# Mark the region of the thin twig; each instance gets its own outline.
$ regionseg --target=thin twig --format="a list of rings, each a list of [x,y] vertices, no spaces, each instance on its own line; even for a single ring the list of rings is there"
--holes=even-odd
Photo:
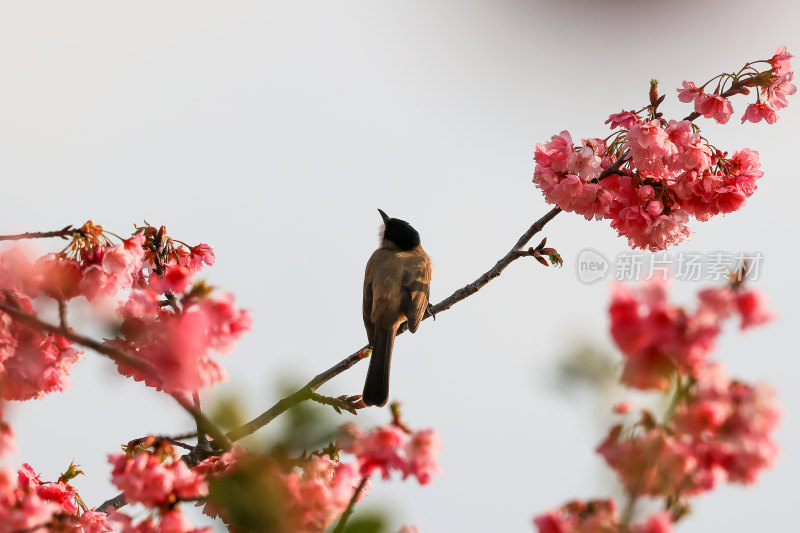
[[[76,233],[80,233],[80,230],[74,228],[70,225],[60,230],[44,232],[29,232],[13,235],[0,235],[0,241],[22,240],[29,239],[59,237],[65,238]]]
[[[127,504],[123,494],[121,493],[104,502],[96,508],[96,512],[102,512],[108,514],[121,508]]]
[[[357,498],[363,489],[370,477],[363,477],[361,480],[349,502],[347,507],[343,513],[336,527],[333,531],[333,533],[343,533],[347,521],[350,517],[352,515]]]
[[[331,406],[340,415],[343,409],[354,415],[358,414],[357,410],[366,407],[366,406],[361,399],[361,395],[350,396],[344,395],[335,398],[316,393],[312,393],[309,399],[320,404]]]

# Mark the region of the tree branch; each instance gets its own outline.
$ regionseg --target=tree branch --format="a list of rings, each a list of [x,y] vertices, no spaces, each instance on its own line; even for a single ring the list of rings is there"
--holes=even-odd
[[[122,350],[106,345],[95,340],[78,334],[72,331],[43,321],[36,316],[29,314],[18,307],[10,304],[14,300],[8,300],[10,295],[6,294],[7,302],[0,302],[0,310],[19,322],[39,331],[46,331],[67,338],[75,343],[107,356],[118,364],[122,364],[146,373],[150,377],[159,382],[158,374],[153,366],[141,359],[134,357]],[[217,446],[226,451],[230,449],[231,443],[223,431],[189,401],[177,393],[168,393],[194,418],[198,427],[213,438]]]
[[[231,431],[227,435],[231,441],[235,442],[253,433],[290,408],[308,399],[320,386],[339,374],[347,370],[367,356],[368,344],[340,362],[315,377],[299,390],[280,400],[269,409],[254,419]],[[471,283],[459,289],[431,308],[431,313],[424,316],[423,320],[446,310],[475,293],[502,273],[506,267],[521,256],[518,251],[526,245],[534,235],[541,231],[548,222],[561,212],[560,207],[555,207],[531,225],[504,257],[499,260],[493,267]],[[617,172],[628,159],[628,151],[625,151],[616,161],[601,173],[597,180],[601,180]],[[407,323],[403,322],[398,328],[397,335],[407,330]]]
[[[322,385],[334,377],[350,368],[362,359],[367,357],[368,344],[327,370],[316,376],[303,387],[292,394],[280,400],[269,409],[254,419],[231,431],[226,435],[233,443],[253,433],[290,408],[310,398],[313,393]],[[457,290],[448,297],[432,307],[432,314],[426,314],[423,319],[447,310],[457,303],[469,297],[502,273],[507,266],[520,257],[516,252],[527,244],[534,235],[542,230],[544,226],[560,212],[561,208],[555,207],[533,224],[518,240],[509,252],[490,269],[473,282]],[[398,335],[408,330],[405,322],[398,327]],[[616,167],[611,173],[616,171],[620,167]]]
[[[0,241],[5,241],[43,238],[60,237],[65,238],[75,233],[79,233],[80,229],[75,229],[70,225],[60,230],[45,232],[29,232],[13,235],[0,235]]]

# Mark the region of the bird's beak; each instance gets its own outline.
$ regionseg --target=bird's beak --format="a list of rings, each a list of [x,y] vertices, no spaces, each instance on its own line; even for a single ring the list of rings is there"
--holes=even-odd
[[[378,211],[380,214],[383,220],[384,224],[388,223],[388,222],[390,218],[385,212],[380,209],[378,209]]]

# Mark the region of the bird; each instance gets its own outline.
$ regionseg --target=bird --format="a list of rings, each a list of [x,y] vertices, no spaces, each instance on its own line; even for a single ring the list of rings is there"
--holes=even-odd
[[[391,357],[397,328],[405,320],[411,333],[416,332],[429,306],[430,279],[432,271],[431,260],[421,246],[419,233],[406,221],[390,217],[382,210],[378,209],[383,221],[380,234],[381,244],[372,254],[366,265],[363,292],[363,320],[372,352],[362,397],[364,404],[368,406],[384,406],[388,400]]]

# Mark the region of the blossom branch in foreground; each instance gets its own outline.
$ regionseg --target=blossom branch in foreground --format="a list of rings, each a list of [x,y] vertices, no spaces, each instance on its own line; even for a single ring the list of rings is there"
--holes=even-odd
[[[110,358],[116,363],[128,366],[146,374],[153,380],[159,380],[155,370],[148,362],[132,356],[121,350],[49,323],[43,321],[36,316],[27,313],[16,307],[0,301],[0,310],[12,317],[17,321],[37,330],[56,334]],[[198,426],[202,428],[204,432],[213,437],[216,444],[223,450],[229,450],[232,444],[223,431],[189,401],[178,393],[169,393],[194,419]]]

